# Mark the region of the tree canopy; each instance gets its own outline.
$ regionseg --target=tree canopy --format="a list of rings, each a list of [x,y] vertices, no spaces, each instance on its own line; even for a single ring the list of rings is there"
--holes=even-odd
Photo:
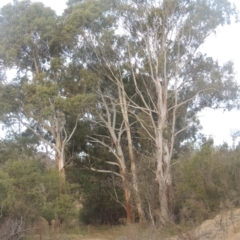
[[[209,56],[201,53],[200,49],[209,35],[213,34],[218,27],[229,23],[238,16],[236,8],[228,0],[173,0],[151,1],[69,0],[63,16],[57,16],[54,11],[42,4],[26,0],[16,1],[3,7],[0,11],[0,67],[3,71],[0,83],[0,121],[11,133],[9,139],[0,143],[4,150],[0,157],[7,156],[7,161],[0,159],[7,173],[0,171],[0,182],[4,189],[16,189],[10,174],[20,174],[21,169],[32,178],[30,189],[49,183],[34,182],[42,170],[48,179],[47,170],[38,162],[30,161],[44,145],[51,169],[54,161],[60,174],[60,192],[48,203],[47,194],[39,196],[34,193],[33,201],[39,197],[38,204],[35,208],[38,214],[54,215],[50,210],[52,206],[61,222],[67,217],[57,207],[64,203],[71,209],[70,199],[66,194],[68,182],[77,183],[82,191],[82,197],[85,208],[80,216],[87,223],[91,222],[95,209],[104,208],[108,211],[105,216],[98,215],[101,222],[108,223],[122,217],[124,208],[128,222],[143,222],[147,220],[154,224],[158,221],[162,226],[173,220],[177,210],[184,208],[187,203],[181,202],[177,205],[174,200],[175,195],[181,198],[181,191],[185,186],[188,192],[198,187],[186,183],[188,178],[195,173],[199,159],[207,150],[203,146],[201,151],[189,158],[193,165],[184,162],[181,156],[191,154],[201,126],[197,114],[205,108],[222,108],[229,110],[237,106],[239,98],[239,85],[235,79],[233,63],[229,61],[222,65]],[[15,70],[15,76],[9,81],[4,74],[4,70]],[[16,146],[17,150],[15,156],[9,149],[5,152],[4,146]],[[89,199],[97,197],[104,203],[90,204]],[[214,208],[217,200],[206,194],[209,201],[213,201]],[[176,179],[182,179],[183,185],[175,183]],[[199,179],[204,182],[204,176],[199,175]],[[20,160],[18,154],[25,153]],[[8,198],[4,191],[4,202]],[[204,162],[200,164],[205,172]],[[175,164],[178,160],[184,163]],[[216,190],[210,187],[207,191]],[[119,209],[113,201],[119,204]],[[117,214],[112,209],[117,208]],[[28,204],[25,198],[23,203]]]

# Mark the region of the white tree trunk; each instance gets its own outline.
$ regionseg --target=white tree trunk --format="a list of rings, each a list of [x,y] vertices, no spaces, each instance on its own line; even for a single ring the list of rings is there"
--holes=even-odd
[[[133,148],[133,144],[132,140],[130,124],[129,120],[128,103],[127,105],[126,94],[124,88],[123,82],[120,80],[118,82],[118,90],[120,102],[121,112],[122,110],[122,115],[124,120],[125,128],[127,134],[128,152],[129,157],[130,161],[130,169],[134,194],[134,198],[135,198],[138,215],[139,221],[141,224],[145,219],[144,212],[143,210],[142,203],[139,190],[139,185],[138,180],[136,163]]]
[[[57,135],[55,139],[56,142],[55,159],[57,167],[58,170],[63,184],[65,184],[66,177],[65,174],[65,145],[63,140],[60,134],[61,133],[57,133]]]

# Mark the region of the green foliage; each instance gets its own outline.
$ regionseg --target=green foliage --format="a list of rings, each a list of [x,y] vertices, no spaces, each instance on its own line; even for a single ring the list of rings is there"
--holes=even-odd
[[[29,159],[16,161],[12,160],[7,161],[4,167],[0,171],[0,183],[1,189],[0,200],[3,205],[3,209],[6,216],[17,217],[22,217],[27,223],[37,219],[41,216],[45,217],[50,223],[52,219],[57,219],[63,222],[74,216],[74,195],[63,194],[60,192],[59,179],[59,175],[57,171],[53,170],[48,171],[39,160],[30,160]],[[73,187],[67,184],[66,188],[69,189]]]
[[[0,190],[1,188],[0,197],[0,202],[3,203],[3,201],[7,198],[8,194],[8,191],[12,191],[12,184],[11,180],[8,175],[9,174],[2,172],[4,171],[0,171]]]
[[[35,136],[53,149],[58,157],[67,155],[65,152],[67,143],[73,135],[78,122],[89,110],[95,100],[95,95],[91,90],[96,80],[96,75],[89,70],[83,68],[83,64],[76,61],[69,62],[69,57],[73,53],[63,43],[65,38],[60,19],[55,15],[54,11],[40,3],[32,3],[29,1],[17,1],[6,6],[1,9],[0,34],[0,58],[5,68],[11,68],[14,66],[17,70],[15,79],[10,83],[6,82],[0,89],[0,104],[3,108],[0,114],[0,120],[12,127],[18,122],[22,128],[22,125],[32,132]],[[61,167],[66,164],[65,157],[61,157]]]
[[[124,211],[121,205],[114,200],[110,193],[122,203],[123,197],[120,181],[108,176],[81,170],[93,166],[99,169],[119,171],[114,154],[116,145],[103,126],[104,120],[99,121],[97,114],[105,118],[107,110],[111,119],[116,108],[116,117],[112,123],[117,133],[121,133],[120,143],[124,152],[127,172],[131,172],[126,137],[119,101],[118,83],[122,82],[122,92],[126,99],[133,144],[138,156],[136,163],[140,181],[140,190],[144,200],[146,212],[158,206],[157,187],[152,174],[155,170],[156,138],[156,131],[162,131],[164,143],[170,147],[174,136],[174,151],[177,158],[185,140],[195,140],[199,126],[199,122],[195,115],[206,107],[232,109],[239,94],[239,86],[234,80],[233,64],[229,62],[222,66],[211,58],[198,52],[199,48],[209,34],[213,33],[218,26],[230,23],[231,16],[236,16],[236,11],[227,0],[191,1],[182,0],[160,1],[154,7],[150,1],[130,1],[69,0],[67,9],[62,17],[57,17],[54,11],[40,3],[33,3],[27,0],[16,1],[0,9],[0,56],[1,68],[16,69],[16,75],[13,81],[0,84],[0,121],[13,129],[16,123],[22,122],[28,128],[18,140],[6,139],[0,143],[0,200],[3,205],[4,216],[22,216],[30,222],[41,215],[49,221],[56,219],[65,222],[74,217],[76,212],[73,205],[79,190],[68,182],[64,193],[60,189],[58,172],[47,169],[41,161],[32,160],[35,151],[34,147],[40,144],[36,136],[55,149],[57,140],[60,147],[64,144],[64,154],[68,163],[74,159],[70,168],[66,170],[68,180],[80,185],[83,208],[79,218],[85,223],[116,223],[119,217],[124,217]],[[239,206],[240,186],[240,177],[239,149],[231,150],[224,148],[216,149],[209,142],[191,156],[180,157],[180,163],[173,165],[175,207],[174,211],[179,221],[201,221],[217,211],[228,202],[235,206]],[[109,148],[104,149],[97,143],[90,144],[86,137],[95,135]],[[167,115],[162,129],[156,128],[161,111]],[[165,109],[157,109],[158,100],[164,102]],[[104,110],[103,97],[110,108]],[[158,97],[164,88],[163,101]],[[112,161],[112,166],[107,165],[104,161]],[[187,131],[182,131],[187,125],[191,125]],[[97,93],[98,88],[102,90],[102,96]],[[118,31],[124,27],[122,35]],[[35,132],[35,138],[29,131]]]
[[[181,163],[180,168],[180,173],[179,180],[177,177],[176,184],[176,199],[182,198],[184,205],[183,209],[187,208],[191,215],[186,217],[193,218],[199,217],[203,219],[196,219],[199,220],[204,220],[209,214],[215,210],[214,208],[218,207],[220,202],[219,195],[216,191],[217,190],[212,180],[212,155],[212,151],[211,146],[206,145],[202,148],[200,152],[191,157],[186,163]],[[185,214],[183,210],[181,214]],[[176,203],[179,204],[179,202]]]
[[[27,162],[23,164],[20,162],[7,162],[5,170],[8,174],[12,181],[12,191],[8,191],[8,195],[4,202],[8,207],[8,211],[10,216],[23,217],[28,219],[33,219],[37,217],[40,210],[42,206],[44,199],[44,195],[42,194],[41,183],[39,177],[42,173],[41,169],[38,170],[39,165],[31,162]]]
[[[38,143],[38,141],[35,136],[33,136],[31,132],[27,131],[25,131],[21,134],[13,136],[12,134],[8,133],[4,139],[0,141],[0,169],[3,164],[10,159],[20,160],[25,158],[26,156],[31,157],[32,157],[36,154],[35,147]]]
[[[81,200],[80,200],[82,207],[79,214],[79,220],[85,224],[118,224],[119,218],[125,217],[125,212],[120,202],[123,203],[124,202],[122,189],[118,186],[119,184],[115,182],[116,186],[113,186],[114,182],[111,176],[101,173],[96,173],[89,171],[85,170],[81,170],[84,166],[88,166],[87,162],[77,163],[74,167],[67,169],[67,175],[69,180],[79,184],[81,196]],[[115,198],[118,198],[119,201],[118,203]],[[106,152],[104,156],[107,156]]]
[[[23,1],[16,1],[12,4],[7,5],[1,9],[0,32],[0,53],[1,59],[4,59],[4,64],[10,67],[16,66],[23,70],[27,65],[32,64],[32,57],[38,57],[33,55],[34,52],[39,54],[39,62],[43,63],[48,61],[46,56],[48,49],[45,48],[47,42],[51,48],[54,41],[55,36],[56,35],[52,33],[57,29],[56,20],[56,16],[53,10],[49,8],[44,7],[43,3],[32,3],[27,0]],[[16,63],[16,59],[18,59],[18,63]],[[32,69],[36,70],[36,66]]]
[[[99,183],[99,177],[95,181],[91,181],[87,185],[88,189],[84,188],[86,189],[82,192],[82,201],[83,207],[80,211],[79,220],[85,224],[119,224],[118,220],[125,217],[125,212],[122,206],[118,203],[116,201],[110,194],[110,192],[114,193],[110,187],[103,183]],[[117,189],[117,193],[120,201],[124,202],[121,189]]]
[[[200,150],[193,154],[193,155],[181,158],[174,169],[174,192],[175,212],[178,220],[184,223],[187,222],[200,222],[212,216],[222,209],[236,207],[240,204],[239,198],[240,194],[239,174],[240,170],[240,157],[238,148],[232,150],[225,146],[214,148],[212,143],[208,142],[202,146]]]

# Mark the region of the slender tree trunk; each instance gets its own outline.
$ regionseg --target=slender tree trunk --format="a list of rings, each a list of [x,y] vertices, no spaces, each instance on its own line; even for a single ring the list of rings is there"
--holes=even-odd
[[[114,150],[110,147],[111,150],[115,156],[118,163],[117,165],[118,165],[120,172],[122,182],[122,186],[124,194],[124,207],[126,211],[127,222],[132,223],[134,219],[133,217],[132,200],[131,187],[132,185],[131,178],[128,177],[128,172],[129,172],[127,168],[126,161],[121,144],[121,137],[124,130],[120,129],[120,130],[116,128],[116,120],[117,112],[115,102],[114,104],[112,100],[111,103],[107,103],[105,96],[101,91],[99,88],[99,90],[103,105],[106,111],[106,115],[105,119],[101,114],[99,114],[99,118],[100,118],[102,122],[108,130],[114,145]],[[121,108],[125,113],[126,111],[125,118],[127,113],[126,108],[122,109],[123,105],[124,104],[121,104]],[[124,121],[122,126],[126,126],[126,121],[125,123]],[[118,84],[118,86],[118,92],[120,89]],[[121,100],[122,98],[122,93],[121,95]],[[110,104],[110,108],[109,106],[108,104]],[[106,146],[105,144],[102,145]]]
[[[129,153],[131,169],[132,184],[134,193],[134,197],[136,202],[137,211],[139,220],[140,223],[144,222],[145,218],[143,209],[142,204],[141,198],[140,197],[138,181],[137,173],[136,164],[133,152],[132,145],[132,141],[130,136],[129,139],[128,145],[129,151]],[[129,128],[129,132],[130,134],[130,130]]]
[[[127,220],[128,223],[133,223],[133,216],[132,203],[131,199],[132,199],[131,193],[131,189],[128,187],[130,186],[129,181],[127,177],[127,171],[125,159],[124,157],[122,148],[113,130],[109,125],[108,127],[109,131],[114,141],[116,147],[118,158],[118,160],[120,168],[120,172],[122,176],[122,185],[124,193],[125,203],[125,208]]]
[[[135,162],[131,164],[131,168],[133,173],[132,175],[133,181],[133,186],[136,202],[137,210],[140,224],[141,223],[143,223],[145,219],[144,211],[143,210],[142,203],[139,192],[138,182],[137,175],[134,169],[136,168],[135,166]]]
[[[61,151],[58,161],[58,168],[61,179],[63,184],[65,185],[66,178],[65,171],[65,165],[64,167],[65,163],[65,158],[64,151]]]
[[[56,138],[56,146],[57,150],[56,151],[56,156],[55,158],[57,167],[62,181],[62,184],[65,185],[66,178],[65,173],[65,148],[62,140],[60,134],[58,134]]]
[[[122,82],[121,80],[121,85],[119,86],[120,83],[118,81],[118,89],[122,113],[125,125],[126,132],[127,134],[128,150],[130,162],[131,173],[132,183],[134,194],[134,198],[135,198],[138,215],[139,221],[140,223],[144,222],[145,218],[140,195],[139,190],[138,180],[137,173],[136,163],[134,154],[133,147],[131,132],[128,114],[128,108],[125,94],[124,87]]]

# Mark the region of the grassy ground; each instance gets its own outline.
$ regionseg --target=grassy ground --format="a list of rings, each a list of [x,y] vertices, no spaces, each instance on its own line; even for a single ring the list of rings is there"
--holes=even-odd
[[[56,230],[46,229],[29,234],[27,240],[113,240],[118,238],[123,230],[123,226],[113,226],[115,227],[107,226],[79,226],[81,227],[64,230]]]
[[[177,229],[175,226],[171,226],[164,228],[155,228],[150,226],[146,226],[137,224],[131,224],[133,225],[121,226],[81,226],[77,228],[70,229],[58,231],[54,230],[54,231],[50,229],[36,233],[32,233],[27,240],[153,240],[166,239],[170,236],[177,235]]]
[[[160,239],[177,240],[181,239],[196,240],[217,239],[236,240],[240,239],[240,209],[234,209],[230,211],[223,211],[212,219],[207,220],[198,226],[198,227],[182,225],[170,224],[164,227],[155,227],[148,225],[135,224],[124,226],[78,226],[71,229],[50,229],[48,225],[41,226],[41,231],[34,231],[26,240],[158,240]],[[38,230],[40,230],[39,226]]]
[[[178,225],[170,225],[163,228],[161,227],[154,227],[148,224],[144,225],[136,224],[131,224],[119,226],[111,226],[107,225],[101,226],[94,226],[90,225],[86,226],[82,225],[73,227],[69,229],[62,227],[58,229],[51,229],[45,219],[43,222],[38,223],[35,227],[36,230],[30,233],[27,240],[153,240],[166,239],[171,236],[178,235],[181,230]]]

